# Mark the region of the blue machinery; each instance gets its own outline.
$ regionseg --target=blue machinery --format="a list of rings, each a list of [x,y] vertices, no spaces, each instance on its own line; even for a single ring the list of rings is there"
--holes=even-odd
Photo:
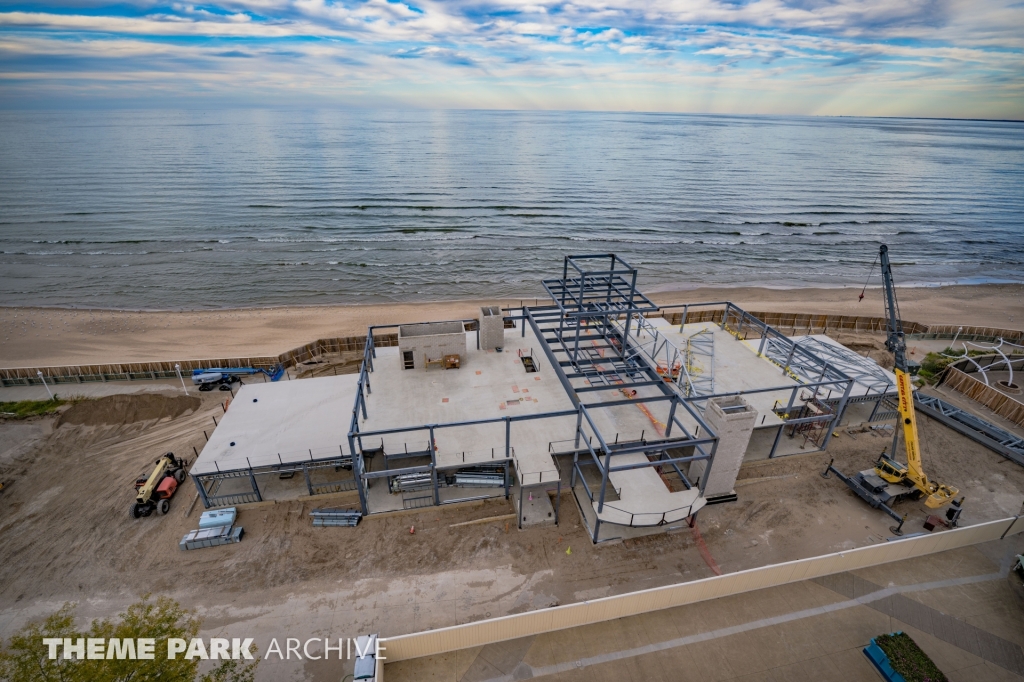
[[[219,374],[229,376],[250,376],[261,373],[265,375],[273,382],[280,380],[285,373],[285,369],[283,365],[279,363],[272,371],[261,368],[247,367],[239,367],[217,368],[195,369],[191,372],[193,377],[205,374]]]

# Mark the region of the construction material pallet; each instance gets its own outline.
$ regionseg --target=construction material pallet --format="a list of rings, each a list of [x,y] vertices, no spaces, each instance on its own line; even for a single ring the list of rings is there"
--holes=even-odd
[[[227,508],[214,510],[203,512],[200,517],[199,524],[199,530],[224,527],[229,527],[233,525],[236,519],[237,511],[233,506]]]
[[[191,550],[240,542],[244,531],[241,526],[222,526],[213,528],[193,530],[186,534],[179,543],[179,549],[184,550]]]
[[[332,508],[319,508],[311,511],[312,523],[314,527],[353,527],[357,526],[363,516],[359,510]]]

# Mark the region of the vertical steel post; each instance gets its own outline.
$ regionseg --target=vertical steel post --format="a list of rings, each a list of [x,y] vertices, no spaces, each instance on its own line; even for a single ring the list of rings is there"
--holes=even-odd
[[[512,455],[511,454],[510,436],[511,422],[511,418],[507,416],[504,418],[506,427],[505,432],[505,436],[506,440],[505,447],[505,455],[506,459],[510,459]]]
[[[611,453],[609,450],[605,450],[606,455],[602,473],[602,487],[597,512],[602,513],[605,499],[606,489],[609,478],[609,473]]]
[[[559,475],[559,480],[558,480],[556,496],[555,515],[556,526],[559,526],[560,512],[561,488],[561,480]]]
[[[835,419],[830,423],[827,429],[825,438],[820,450],[826,450],[832,436],[833,430],[840,426],[840,421],[845,411],[847,402],[854,382],[851,378],[847,383],[844,393],[836,409]]]
[[[666,438],[670,437],[676,410],[679,398],[673,394],[668,419],[666,424],[665,435]]]
[[[773,445],[769,454],[769,459],[774,458],[776,454],[777,447],[781,439],[782,433],[785,427],[785,418],[782,425],[781,424],[774,440]],[[794,386],[791,392],[791,396],[786,409],[786,419],[791,412],[797,393],[800,388],[799,386]]]
[[[621,358],[625,360],[628,342],[628,338],[630,329],[631,315],[628,311],[632,309],[634,305],[634,301],[636,290],[637,270],[633,268],[627,305],[627,318],[624,330],[623,340],[621,352]]]
[[[361,451],[356,452],[355,439],[352,433],[348,433],[348,437],[354,472],[357,484],[357,488],[359,495],[361,511],[364,516],[369,515],[365,487],[366,481],[364,477],[364,463]]]
[[[210,503],[204,485],[198,475],[190,475],[204,504],[204,508],[210,508]]]
[[[302,467],[305,481],[309,495],[313,497],[313,490],[311,484],[310,475],[307,466],[305,462],[303,462]]]
[[[247,464],[249,464],[248,472],[250,481],[252,488],[255,493],[257,497],[257,501],[263,501],[262,497],[260,492],[252,469],[247,457]]]
[[[578,451],[580,446],[581,428],[583,415],[581,407],[578,407],[577,414],[576,430],[574,446],[574,450]]]

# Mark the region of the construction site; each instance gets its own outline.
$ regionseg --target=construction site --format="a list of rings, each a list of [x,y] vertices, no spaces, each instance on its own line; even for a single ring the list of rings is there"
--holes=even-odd
[[[386,679],[476,681],[548,676],[565,681],[598,671],[606,679],[670,679],[617,668],[631,657],[539,654],[542,634],[660,613],[687,621],[703,599],[702,619],[718,600],[752,590],[750,599],[771,599],[769,590],[842,590],[833,583],[766,581],[698,597],[676,595],[660,606],[570,616],[561,624],[501,620],[737,574],[844,552],[906,550],[854,566],[799,574],[807,581],[863,567],[860,579],[887,585],[870,567],[897,560],[908,586],[931,552],[946,551],[979,575],[998,572],[980,628],[1000,638],[1009,654],[972,653],[995,679],[1024,679],[1024,587],[1005,561],[1024,551],[1024,414],[1016,373],[1024,372],[1024,338],[1014,330],[929,329],[901,319],[883,246],[885,318],[787,317],[750,311],[726,300],[656,303],[638,288],[638,270],[614,254],[570,255],[541,283],[546,296],[530,305],[485,305],[475,318],[373,325],[362,339],[313,343],[291,356],[164,363],[127,368],[3,369],[4,392],[101,386],[103,397],[77,402],[53,419],[0,425],[9,443],[2,458],[0,633],[31,616],[19,602],[45,603],[98,589],[116,575],[120,591],[85,606],[99,613],[142,590],[176,594],[201,609],[218,633],[243,626],[259,632],[374,634],[395,647]],[[178,543],[202,515],[227,511],[244,532],[226,546],[181,552]],[[314,659],[263,662],[260,679],[337,680],[352,668]],[[103,498],[101,505],[77,505],[71,482],[56,483],[45,474],[71,458],[80,464],[75,485]],[[920,358],[962,347],[935,382],[917,379]],[[847,679],[871,679],[876,672],[861,658]],[[124,493],[141,470],[135,502]],[[445,643],[426,635],[455,628]],[[38,538],[55,533],[67,541],[51,545]],[[769,680],[769,666],[744,673]],[[658,637],[619,647],[656,646]]]

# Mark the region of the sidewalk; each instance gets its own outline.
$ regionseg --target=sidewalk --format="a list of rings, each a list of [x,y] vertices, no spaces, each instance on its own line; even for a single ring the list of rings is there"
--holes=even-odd
[[[609,622],[495,644],[444,655],[395,663],[386,668],[386,682],[494,682],[540,678],[550,682],[760,681],[775,682],[822,680],[875,682],[880,678],[860,651],[872,637],[901,629],[913,637],[953,682],[1024,681],[1024,589],[1018,576],[1008,573],[1012,554],[1024,551],[1024,539],[1018,538],[954,551]]]

